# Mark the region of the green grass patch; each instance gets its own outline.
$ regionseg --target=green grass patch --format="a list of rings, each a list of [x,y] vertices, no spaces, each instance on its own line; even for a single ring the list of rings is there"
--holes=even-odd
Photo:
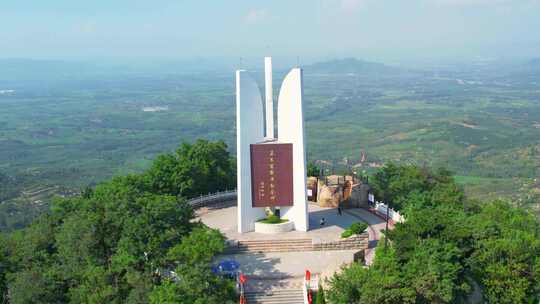
[[[266,224],[279,224],[284,223],[289,221],[286,219],[279,218],[278,216],[274,215],[270,215],[266,218],[258,221],[258,222]]]

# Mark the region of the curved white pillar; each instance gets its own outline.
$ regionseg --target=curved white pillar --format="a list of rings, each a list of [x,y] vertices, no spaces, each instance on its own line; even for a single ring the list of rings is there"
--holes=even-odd
[[[238,200],[238,232],[243,233],[255,230],[255,222],[265,216],[264,208],[252,208],[252,202],[250,148],[250,144],[258,143],[264,140],[264,127],[263,104],[261,97],[260,91],[255,81],[243,70],[236,71],[236,117],[237,139],[237,178]]]
[[[306,157],[305,153],[303,107],[303,97],[302,70],[299,68],[294,68],[288,73],[283,82],[280,90],[278,102],[278,141],[282,143],[293,143],[293,189],[294,205],[291,207],[282,207],[282,216],[294,222],[295,229],[301,231],[307,231],[309,227],[306,186]]]
[[[273,87],[272,83],[273,79],[272,72],[272,61],[271,57],[265,57],[265,98],[266,104],[265,102],[266,122],[266,137],[273,139],[274,137],[274,124],[273,95]]]

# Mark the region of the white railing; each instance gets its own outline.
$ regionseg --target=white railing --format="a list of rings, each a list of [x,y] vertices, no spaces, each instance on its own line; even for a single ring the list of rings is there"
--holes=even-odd
[[[319,276],[320,275],[316,274],[309,280],[308,284],[309,288],[313,291],[318,291],[319,287]]]
[[[237,198],[237,189],[233,190],[219,191],[215,193],[211,193],[203,196],[203,195],[188,200],[188,204],[192,206],[195,209],[213,204],[214,203],[219,203],[229,201]]]
[[[312,299],[312,303],[309,302],[308,295],[308,291],[313,291],[317,292],[319,288],[319,275],[317,274],[313,274],[310,278],[310,280],[307,280],[305,276],[303,281],[302,288],[304,299],[304,304],[310,304],[315,303],[315,299],[313,298]],[[313,292],[312,295],[313,296]]]
[[[388,213],[388,217],[394,221],[394,222],[399,223],[404,222],[404,217],[398,212],[391,208],[388,211],[388,206],[385,204],[380,202],[376,202],[375,209],[378,213],[386,217],[387,211]]]
[[[308,295],[308,291],[307,284],[305,283],[303,284],[302,285],[303,299],[303,303],[305,304],[309,304]]]

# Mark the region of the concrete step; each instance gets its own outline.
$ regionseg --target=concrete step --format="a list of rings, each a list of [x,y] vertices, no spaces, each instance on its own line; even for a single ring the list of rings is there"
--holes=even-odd
[[[237,245],[227,248],[226,252],[244,252],[248,251],[255,252],[276,252],[299,251],[308,251],[313,250],[313,247],[311,239],[291,239],[289,240],[256,240],[238,241]]]
[[[295,249],[301,251],[313,251],[312,246],[282,246],[284,247],[278,246],[280,247],[274,246],[269,246],[265,247],[261,246],[258,246],[254,247],[239,247],[235,249],[250,251],[265,250],[272,251],[276,251],[291,250]]]
[[[291,246],[312,246],[312,244],[310,243],[270,243],[266,244],[239,244],[235,247],[268,247],[275,246],[273,247],[280,246],[284,247]]]
[[[303,304],[304,299],[302,289],[285,289],[283,290],[276,290],[264,292],[249,292],[245,293],[246,299],[248,304],[282,304],[286,303],[295,304]]]
[[[300,243],[296,244],[258,244],[260,245],[252,244],[241,244],[237,246],[234,247],[238,248],[257,248],[276,247],[310,247],[313,245],[311,244],[303,244]]]
[[[239,241],[234,245],[231,246],[226,249],[226,253],[257,252],[288,252],[311,251],[325,251],[340,250],[363,249],[369,248],[367,234],[365,238],[358,239],[349,239],[325,243],[321,243],[313,244],[310,239],[299,239],[277,240],[253,240]]]
[[[282,247],[291,246],[312,246],[312,244],[310,243],[278,243],[258,244],[247,244],[241,243],[234,247],[260,247],[279,246],[284,246]]]
[[[287,251],[293,250],[302,251],[313,251],[313,247],[311,246],[298,246],[280,247],[272,246],[264,247],[260,246],[262,247],[242,247],[234,248],[238,251],[268,251],[272,252]]]
[[[270,243],[268,242],[274,243],[278,243],[285,242],[283,243],[296,242],[307,242],[311,243],[311,239],[271,239],[267,240],[241,240],[237,242],[242,243]]]
[[[312,251],[312,249],[310,248],[301,248],[281,249],[282,248],[274,249],[256,248],[254,249],[249,249],[231,250],[225,251],[225,254],[233,254],[250,252],[259,253],[263,253],[282,252],[297,252],[308,251]]]

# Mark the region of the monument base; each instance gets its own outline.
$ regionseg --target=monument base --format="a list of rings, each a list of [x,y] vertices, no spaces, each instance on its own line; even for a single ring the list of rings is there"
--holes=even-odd
[[[273,224],[269,224],[260,222],[256,222],[255,225],[255,232],[266,234],[277,234],[292,231],[294,228],[294,223],[291,221],[286,221],[288,222]]]

